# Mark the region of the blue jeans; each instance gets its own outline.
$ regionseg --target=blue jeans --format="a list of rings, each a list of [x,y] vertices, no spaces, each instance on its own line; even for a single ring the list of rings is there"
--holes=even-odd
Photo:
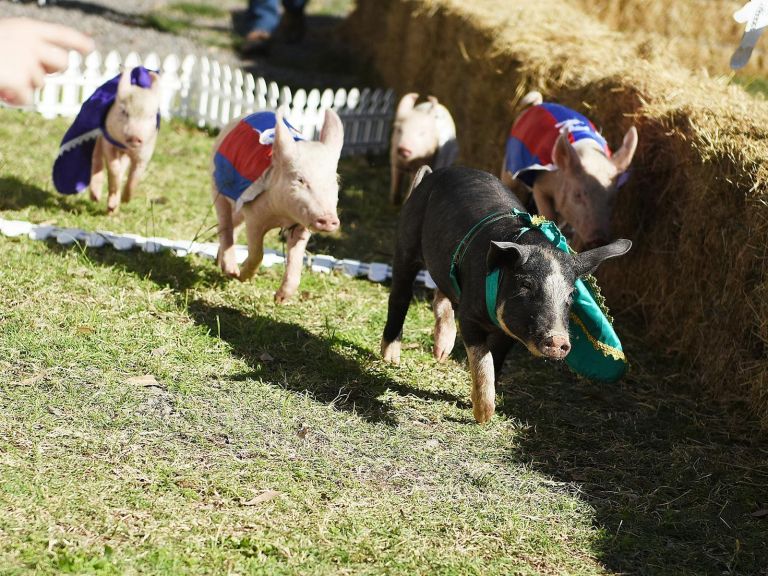
[[[278,27],[280,21],[279,6],[279,0],[249,0],[247,13],[248,25],[248,30],[252,31],[257,29],[272,32]],[[305,6],[308,0],[281,0],[285,11],[296,13],[303,12]]]

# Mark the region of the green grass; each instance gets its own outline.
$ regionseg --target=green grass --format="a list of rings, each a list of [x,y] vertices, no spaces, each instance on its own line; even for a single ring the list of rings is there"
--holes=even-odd
[[[725,409],[707,408],[674,365],[647,351],[619,314],[619,328],[633,362],[633,373],[621,384],[603,385],[581,381],[556,365],[514,352],[500,381],[496,416],[487,427],[473,424],[468,396],[468,376],[459,344],[453,358],[441,366],[431,359],[431,315],[426,293],[413,303],[406,324],[402,366],[381,363],[376,352],[386,313],[387,287],[338,275],[304,274],[298,299],[285,307],[272,303],[282,270],[268,269],[246,284],[225,280],[210,260],[61,247],[56,244],[0,237],[0,574],[520,574],[667,574],[672,575],[763,574],[768,561],[766,519],[758,516],[768,505],[768,452],[753,423],[733,420]],[[163,124],[157,152],[138,197],[113,219],[85,198],[62,198],[51,190],[49,171],[65,122],[0,109],[0,208],[3,217],[187,239],[210,224],[207,170],[212,137],[178,123]],[[387,174],[384,158],[342,160],[341,233],[336,237],[313,237],[312,251],[383,261],[390,260],[396,212],[386,204]],[[277,492],[270,500],[254,501],[267,490]]]
[[[757,76],[752,76],[741,74],[733,75],[732,81],[737,84],[742,86],[747,92],[753,95],[759,95],[765,97],[768,95],[768,78]]]
[[[229,12],[217,4],[204,3],[200,2],[186,2],[182,1],[169,4],[168,9],[172,11],[192,17],[213,18],[229,17]]]
[[[306,7],[307,13],[311,15],[317,15],[337,17],[344,17],[350,13],[354,6],[354,0],[310,0]]]
[[[193,22],[189,19],[170,16],[159,12],[153,12],[143,16],[143,25],[149,28],[152,28],[161,32],[165,32],[178,35],[189,32],[195,28]]]

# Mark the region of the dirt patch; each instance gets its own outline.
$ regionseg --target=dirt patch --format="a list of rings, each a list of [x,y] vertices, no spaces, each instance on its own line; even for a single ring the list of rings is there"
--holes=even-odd
[[[470,4],[456,0],[360,0],[346,31],[368,55],[385,82],[401,93],[413,91],[436,94],[455,115],[464,163],[499,173],[505,138],[518,98],[530,89],[540,89],[547,98],[580,109],[596,121],[614,147],[631,124],[637,125],[641,139],[630,182],[621,194],[614,221],[617,235],[631,238],[635,244],[630,257],[606,265],[600,279],[613,309],[620,315],[633,315],[643,322],[648,346],[676,354],[691,366],[713,396],[745,398],[768,427],[768,362],[764,345],[768,338],[766,251],[768,244],[767,171],[762,159],[768,158],[768,106],[725,82],[690,72],[666,54],[656,52],[644,41],[612,30],[568,2],[548,1],[546,10],[532,0],[478,0]]]

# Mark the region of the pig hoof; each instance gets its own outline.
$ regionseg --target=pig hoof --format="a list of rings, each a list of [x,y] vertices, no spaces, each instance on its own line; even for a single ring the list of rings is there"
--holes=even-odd
[[[493,403],[477,403],[473,405],[473,414],[475,419],[477,423],[481,424],[485,424],[490,420],[493,415],[495,411],[495,407]]]
[[[434,358],[439,362],[444,362],[449,356],[455,344],[456,330],[442,330],[436,329],[435,332],[433,351]]]
[[[89,195],[89,196],[92,201],[99,202],[101,199],[101,194],[96,193],[92,191],[91,191]]]
[[[449,355],[450,355],[451,349],[447,349],[443,347],[439,347],[437,344],[433,348],[433,355],[436,360],[441,363],[448,359]]]
[[[238,276],[236,277],[241,281],[246,281],[253,277],[255,273],[256,269],[253,267],[245,265],[241,268]]]
[[[274,300],[276,304],[284,304],[291,299],[292,295],[293,297],[293,292],[289,292],[281,290],[278,290],[274,296]]]
[[[388,342],[382,339],[381,344],[381,354],[384,360],[387,362],[398,365],[400,362],[400,355],[401,347],[399,341]]]
[[[118,214],[119,212],[119,207],[108,207],[107,210],[107,215],[112,216],[114,216]]]
[[[223,273],[230,278],[234,278],[239,279],[240,277],[240,271],[238,265],[230,266],[222,265],[221,268]]]
[[[284,281],[280,286],[278,290],[274,295],[274,299],[276,303],[280,304],[284,303],[292,298],[296,294],[298,287],[298,283],[288,282]]]

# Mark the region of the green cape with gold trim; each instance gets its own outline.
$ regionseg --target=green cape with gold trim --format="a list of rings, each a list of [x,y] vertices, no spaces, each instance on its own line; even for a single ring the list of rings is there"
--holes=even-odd
[[[588,276],[586,281],[580,278],[576,280],[570,316],[569,329],[571,349],[564,362],[576,373],[592,379],[609,382],[617,381],[627,370],[628,364],[619,339],[613,328],[609,314],[594,277]],[[531,228],[538,228],[559,249],[573,254],[565,238],[555,224],[540,216],[535,216],[515,210],[515,214]]]

